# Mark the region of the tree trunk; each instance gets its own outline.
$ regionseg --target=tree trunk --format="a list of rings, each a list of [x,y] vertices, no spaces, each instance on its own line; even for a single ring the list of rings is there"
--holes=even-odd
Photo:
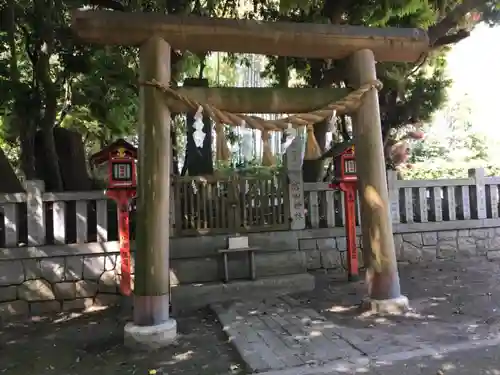
[[[43,129],[41,132],[43,139],[42,143],[45,157],[45,173],[46,191],[63,191],[63,183],[60,170],[59,163],[59,159],[56,148],[53,130],[52,128],[48,129]]]
[[[27,116],[28,109],[25,105],[30,101],[26,100],[28,96],[26,92],[18,92],[14,101],[13,110],[11,114],[11,122],[12,128],[19,131],[20,145],[20,160],[21,168],[24,173],[26,179],[35,179],[35,172],[34,141],[34,134],[35,132],[33,119]],[[16,31],[15,10],[16,2],[13,0],[8,0],[4,20],[10,54],[9,69],[10,79],[13,86],[19,85],[20,81],[20,73],[18,61],[19,52],[18,51],[15,37]]]
[[[54,2],[50,0],[34,0],[34,7],[37,16],[35,33],[39,38],[36,43],[38,56],[34,69],[35,77],[44,95],[42,97],[44,100],[39,110],[43,109],[43,115],[40,121],[41,135],[42,141],[38,144],[43,148],[44,162],[44,179],[47,191],[59,191],[63,190],[63,185],[59,166],[59,162],[56,149],[53,129],[56,121],[57,111],[58,88],[52,80],[50,66],[50,59],[53,53],[54,41],[54,21],[53,17],[54,9]]]
[[[202,149],[197,147],[193,138],[194,126],[193,128],[195,112],[191,112],[186,114],[186,134],[187,138],[186,147],[186,158],[185,163],[187,166],[187,172],[190,176],[207,175],[213,174],[212,138],[212,122],[209,116],[203,115],[203,121],[204,125],[203,130],[205,137]],[[184,86],[203,87],[208,87],[208,80],[204,79],[197,79],[191,78],[184,81]]]
[[[176,176],[180,176],[179,163],[179,158],[178,145],[175,128],[174,123],[175,123],[174,119],[179,114],[173,114],[171,115],[172,119],[172,125],[170,130],[170,134],[172,149],[172,174]]]
[[[67,191],[84,191],[92,189],[92,183],[88,173],[83,142],[81,136],[78,132],[56,127],[53,131],[58,162],[64,190]]]
[[[322,181],[325,174],[325,159],[318,160],[304,160],[302,169],[304,182],[315,182]],[[327,61],[315,59],[311,61],[311,74],[310,81],[311,87],[319,88],[328,86],[328,84],[324,78],[324,70],[328,64]],[[328,129],[328,119],[325,119],[324,121],[314,124],[314,134],[323,155],[324,151],[325,153],[327,147],[326,142],[326,136]]]
[[[31,180],[36,179],[35,154],[35,133],[32,124],[30,120],[26,120],[21,124],[20,129],[20,161],[21,169],[24,174],[25,180]]]
[[[24,190],[17,176],[12,167],[3,150],[0,147],[0,176],[3,176],[0,180],[0,192],[9,194],[10,193],[15,193],[24,191]]]
[[[325,172],[324,163],[324,159],[322,160],[304,160],[302,168],[303,174],[303,182],[315,182],[322,181]],[[328,122],[326,119],[325,121],[318,123],[314,125],[314,134],[323,154],[326,150],[326,136],[328,129]]]

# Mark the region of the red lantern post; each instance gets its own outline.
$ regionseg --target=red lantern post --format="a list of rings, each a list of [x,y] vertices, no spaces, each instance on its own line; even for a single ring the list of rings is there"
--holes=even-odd
[[[120,287],[122,294],[127,296],[131,294],[131,267],[130,244],[129,221],[129,201],[136,196],[136,171],[137,149],[126,141],[119,140],[92,156],[91,161],[96,165],[108,162],[108,187],[106,191],[106,195],[117,203],[118,219],[118,229],[120,249],[121,265],[121,276]]]
[[[356,199],[357,181],[355,153],[354,146],[351,146],[339,155],[335,156],[334,162],[335,170],[335,182],[329,185],[331,189],[339,189],[345,196],[345,204],[344,206],[345,220],[344,226],[346,231],[348,260],[348,277],[349,281],[354,281],[359,279],[359,275],[358,254],[356,244]]]

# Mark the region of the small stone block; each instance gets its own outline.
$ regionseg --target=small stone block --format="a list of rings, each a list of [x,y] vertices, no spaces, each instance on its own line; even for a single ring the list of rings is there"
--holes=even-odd
[[[75,287],[76,285],[76,296],[81,298],[85,298],[94,297],[97,293],[98,289],[98,285],[96,282],[87,280],[81,280],[77,282],[76,281]]]
[[[499,260],[500,258],[500,251],[496,250],[491,250],[493,251],[489,251],[485,254],[487,255],[487,259],[491,261],[495,260]]]
[[[120,301],[120,295],[99,293],[95,298],[94,303],[94,305],[102,307],[106,307],[119,305]]]
[[[393,299],[381,300],[369,300],[371,311],[377,314],[386,315],[396,315],[405,313],[410,310],[409,301],[406,296],[402,296]]]
[[[28,302],[19,300],[14,301],[1,303],[0,304],[0,317],[6,316],[17,315],[27,315],[29,312],[29,306]]]
[[[75,283],[71,282],[63,282],[59,283],[55,283],[53,286],[54,292],[56,299],[61,299],[70,300],[75,298],[76,294],[76,290]]]
[[[61,310],[61,303],[58,301],[53,300],[51,301],[43,301],[31,302],[30,305],[30,311],[31,315],[42,315],[47,313],[60,312]]]
[[[13,286],[0,286],[0,302],[11,301],[12,301],[16,300],[17,290],[16,285],[11,285]]]
[[[80,298],[72,300],[64,301],[63,300],[62,306],[62,310],[64,311],[85,310],[91,308],[93,304],[93,299],[91,298]]]
[[[161,324],[152,326],[138,326],[132,323],[126,323],[124,330],[124,346],[131,348],[135,348],[145,350],[153,350],[168,346],[174,343],[177,336],[177,324],[175,320],[170,319]]]
[[[240,236],[236,237],[229,237],[228,240],[228,248],[231,249],[237,249],[248,248],[249,246],[248,237],[244,236]]]

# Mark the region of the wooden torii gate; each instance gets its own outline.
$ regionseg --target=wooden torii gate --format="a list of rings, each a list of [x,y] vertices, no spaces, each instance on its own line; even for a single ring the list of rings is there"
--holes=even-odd
[[[388,28],[371,28],[355,26],[217,19],[189,16],[182,17],[150,13],[133,13],[77,10],[73,12],[72,28],[83,41],[107,45],[140,45],[140,81],[155,81],[167,86],[170,82],[170,48],[195,52],[216,51],[316,58],[348,59],[350,82],[359,86],[376,80],[375,61],[414,62],[428,50],[429,42],[425,31],[418,29]],[[142,150],[139,155],[140,170],[136,265],[135,273],[134,321],[125,327],[125,342],[156,347],[169,344],[176,337],[176,322],[169,317],[169,226],[170,162],[170,110],[178,112],[188,109],[183,103],[174,101],[168,102],[157,88],[150,86],[140,86],[140,105],[139,140]],[[369,293],[372,301],[382,310],[408,304],[406,298],[401,295],[390,216],[377,90],[371,90],[363,97],[363,102],[352,117],[358,164],[358,177],[361,202],[363,246],[369,253],[368,277]],[[233,88],[229,89],[185,88],[181,91],[191,98],[234,113],[281,113],[305,111],[345,96],[345,89],[312,89],[287,89]]]

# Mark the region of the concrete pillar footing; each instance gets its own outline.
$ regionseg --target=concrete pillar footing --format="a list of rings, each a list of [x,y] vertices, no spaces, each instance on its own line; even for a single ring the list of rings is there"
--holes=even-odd
[[[402,296],[395,298],[391,299],[381,300],[370,299],[367,301],[369,309],[374,313],[379,314],[402,314],[407,312],[410,310],[410,306],[409,301],[407,297],[402,295]]]
[[[167,321],[158,325],[150,326],[138,326],[130,322],[125,325],[124,332],[124,345],[127,347],[145,350],[152,350],[171,345],[175,340],[177,336],[177,322],[173,319],[168,319]]]

